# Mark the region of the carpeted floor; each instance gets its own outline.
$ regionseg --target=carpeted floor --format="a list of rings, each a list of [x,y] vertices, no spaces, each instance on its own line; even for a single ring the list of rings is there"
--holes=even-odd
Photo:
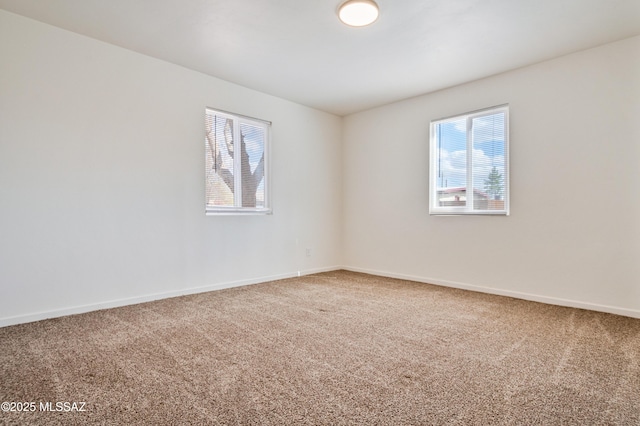
[[[25,412],[0,412],[1,424],[155,424],[337,425],[506,424],[603,424],[640,425],[640,320],[343,271],[338,271],[2,328],[0,328],[0,401],[31,403]]]

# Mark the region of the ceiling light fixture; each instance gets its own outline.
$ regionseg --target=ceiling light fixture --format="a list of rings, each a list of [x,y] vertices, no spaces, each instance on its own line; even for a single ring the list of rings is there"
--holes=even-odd
[[[338,15],[341,21],[347,25],[356,27],[360,27],[368,25],[376,21],[379,15],[378,5],[372,0],[349,0],[343,3],[342,3],[338,10]]]

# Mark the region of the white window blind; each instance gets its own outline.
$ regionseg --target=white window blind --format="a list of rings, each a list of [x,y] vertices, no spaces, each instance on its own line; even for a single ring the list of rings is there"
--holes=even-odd
[[[206,214],[271,213],[269,198],[269,122],[207,108],[205,116],[206,178]]]
[[[430,214],[509,214],[508,145],[508,106],[504,105],[431,122],[430,137]]]

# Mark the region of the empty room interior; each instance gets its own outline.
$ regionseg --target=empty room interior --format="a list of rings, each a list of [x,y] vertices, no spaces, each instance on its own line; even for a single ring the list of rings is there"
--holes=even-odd
[[[407,0],[188,0],[0,0],[0,424],[640,424],[640,3],[636,0]]]

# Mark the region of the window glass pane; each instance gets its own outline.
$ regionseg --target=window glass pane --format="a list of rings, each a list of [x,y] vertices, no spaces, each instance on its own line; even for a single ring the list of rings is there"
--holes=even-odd
[[[242,159],[241,163],[242,185],[242,207],[265,207],[264,170],[264,162],[265,132],[262,127],[242,123],[240,124],[241,142],[241,153]]]
[[[234,123],[232,119],[210,113],[206,113],[206,202],[207,206],[228,207],[234,207],[234,144],[233,133]]]
[[[467,159],[466,124],[466,119],[463,118],[439,123],[435,126],[436,150],[436,175],[437,205],[441,207],[453,207],[466,205]]]
[[[505,182],[505,112],[500,112],[493,114],[476,117],[471,120],[471,132],[473,155],[472,181],[473,191],[473,210],[504,210]]]
[[[508,105],[503,105],[431,122],[430,157],[430,214],[509,214],[508,155],[509,136],[508,131]]]
[[[271,123],[222,111],[206,108],[205,121],[205,146],[206,162],[205,184],[206,214],[271,214],[268,186],[269,180],[268,172],[269,132]]]

